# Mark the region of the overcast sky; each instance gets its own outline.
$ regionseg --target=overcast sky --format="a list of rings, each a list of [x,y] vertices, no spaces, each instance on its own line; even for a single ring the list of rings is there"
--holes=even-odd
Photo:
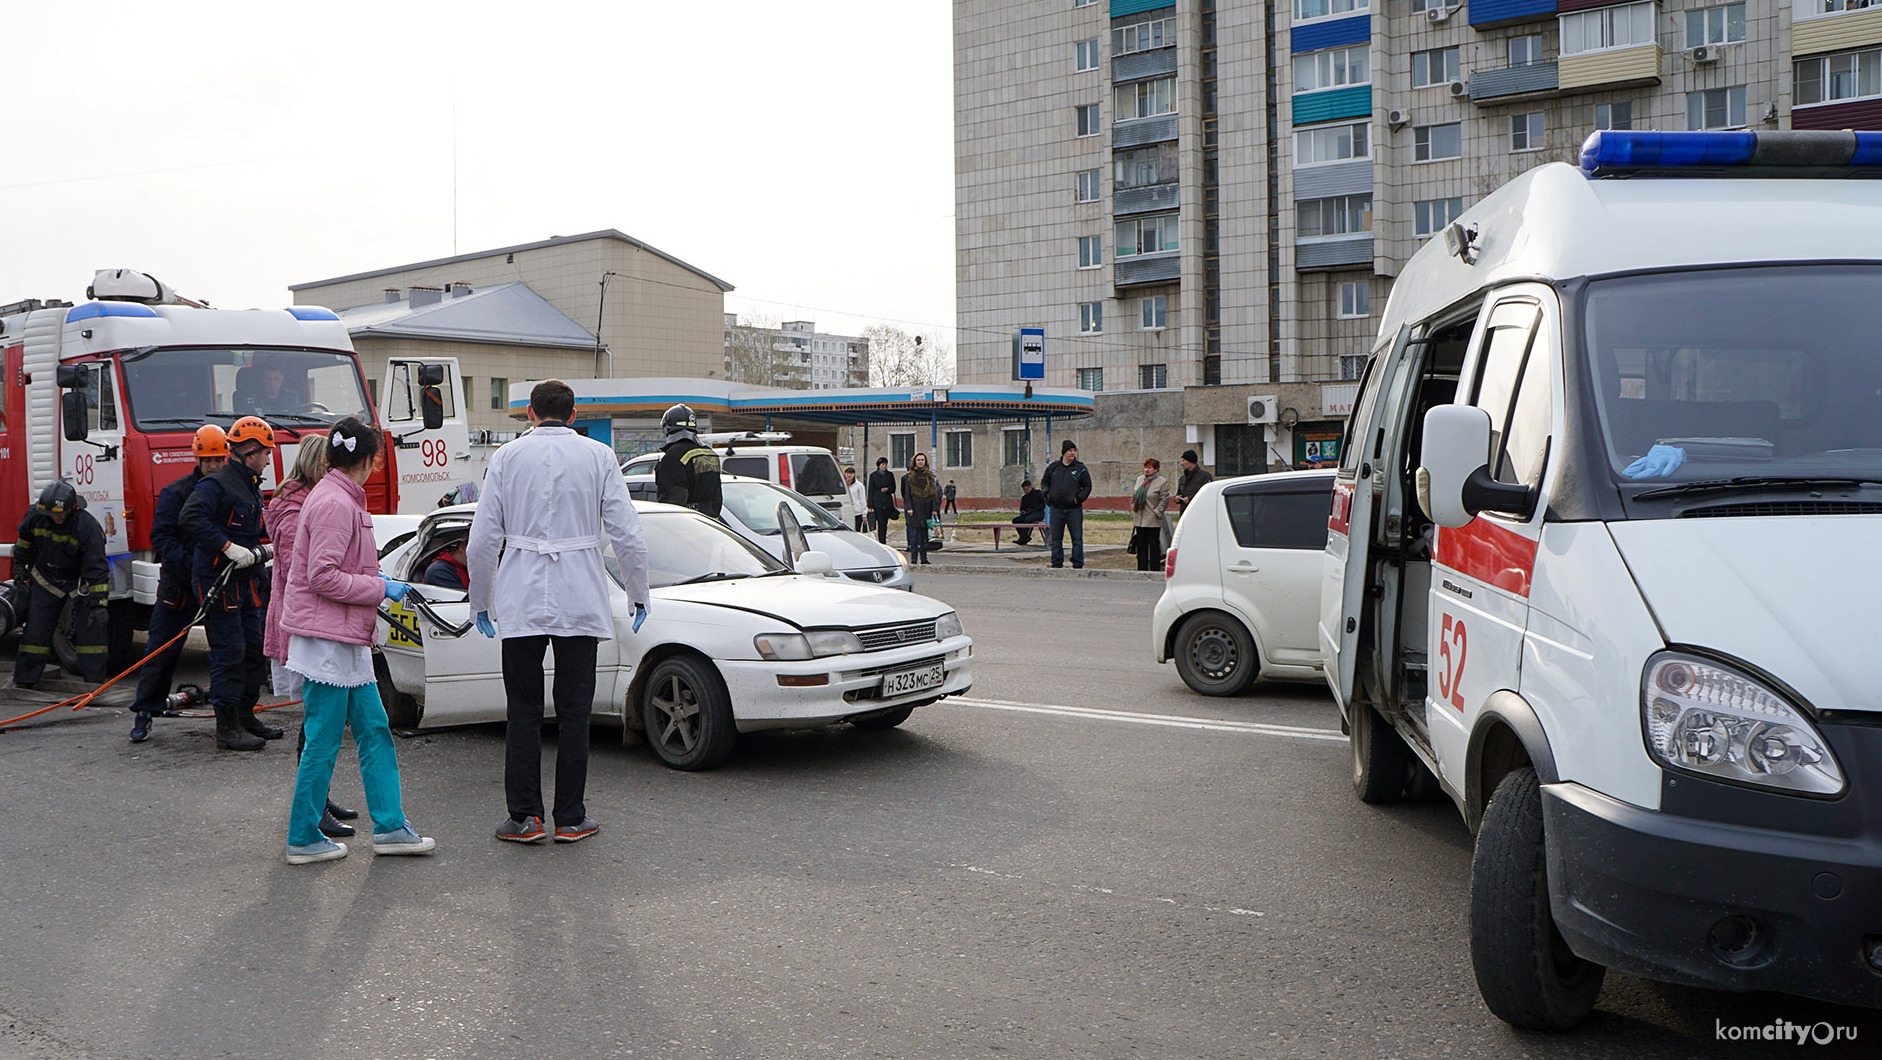
[[[728,311],[817,321],[820,329],[849,333],[879,321],[951,340],[954,320],[950,7],[944,0],[672,3],[616,2],[243,3],[8,0],[6,76],[0,90],[8,125],[0,197],[0,304],[34,296],[81,300],[94,269],[125,266],[153,273],[187,295],[227,308],[289,304],[288,284],[613,227],[734,284]]]

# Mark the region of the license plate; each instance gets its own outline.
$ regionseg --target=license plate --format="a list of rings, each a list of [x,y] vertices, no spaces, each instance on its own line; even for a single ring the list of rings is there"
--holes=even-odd
[[[944,664],[937,662],[930,665],[914,669],[885,674],[882,681],[881,695],[884,699],[939,686],[944,683]]]

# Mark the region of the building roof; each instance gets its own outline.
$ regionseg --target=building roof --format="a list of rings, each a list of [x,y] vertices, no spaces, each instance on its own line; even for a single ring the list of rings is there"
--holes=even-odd
[[[435,341],[457,341],[502,345],[591,350],[598,348],[597,337],[519,281],[446,297],[414,308],[409,297],[400,301],[369,304],[340,310],[338,315],[353,338],[382,337]]]
[[[379,269],[293,285],[288,289],[295,292],[335,284],[391,275],[409,271],[483,259],[495,256],[599,239],[611,239],[626,243],[671,262],[713,283],[726,293],[735,289],[732,285],[682,260],[617,230],[607,229],[571,236],[558,236],[545,240]]]

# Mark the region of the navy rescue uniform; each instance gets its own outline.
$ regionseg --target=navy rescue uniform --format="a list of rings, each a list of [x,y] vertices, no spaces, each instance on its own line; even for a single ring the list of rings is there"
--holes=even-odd
[[[193,581],[193,542],[181,523],[182,508],[204,477],[196,468],[163,488],[159,495],[150,534],[153,550],[161,564],[156,603],[151,612],[147,641],[149,652],[140,674],[133,712],[160,714],[185,643],[181,640],[159,654],[159,649],[188,627],[199,604]]]
[[[685,506],[715,519],[720,518],[722,505],[719,457],[714,451],[693,439],[677,438],[662,447],[663,456],[655,467],[656,494],[658,502]]]
[[[37,507],[29,508],[19,527],[12,554],[16,600],[24,604],[22,637],[17,653],[13,680],[16,687],[31,688],[41,679],[61,614],[69,599],[75,606],[74,638],[81,679],[99,683],[107,676],[106,603],[110,586],[104,534],[97,520],[87,511],[83,497],[78,497],[62,525]]]
[[[270,587],[267,567],[262,562],[232,571],[218,596],[206,607],[203,624],[210,646],[210,699],[221,718],[223,710],[253,710],[269,667],[263,653],[265,621]],[[259,489],[260,475],[233,459],[218,474],[201,478],[182,507],[180,526],[193,545],[192,584],[198,599],[207,599],[209,589],[230,561],[222,552],[229,541],[253,551],[262,547],[264,503]]]

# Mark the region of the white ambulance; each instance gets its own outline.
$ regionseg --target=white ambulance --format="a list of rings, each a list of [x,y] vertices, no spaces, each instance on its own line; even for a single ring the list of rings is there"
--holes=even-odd
[[[1395,284],[1351,420],[1334,491],[1319,625],[1328,678],[1350,732],[1356,793],[1374,804],[1442,789],[1476,835],[1470,903],[1472,963],[1487,1007],[1519,1028],[1566,1029],[1592,1009],[1607,968],[1674,983],[1882,1007],[1882,179],[1882,150],[1882,133],[1600,133],[1584,144],[1580,165],[1542,165],[1488,196],[1415,255]]]

